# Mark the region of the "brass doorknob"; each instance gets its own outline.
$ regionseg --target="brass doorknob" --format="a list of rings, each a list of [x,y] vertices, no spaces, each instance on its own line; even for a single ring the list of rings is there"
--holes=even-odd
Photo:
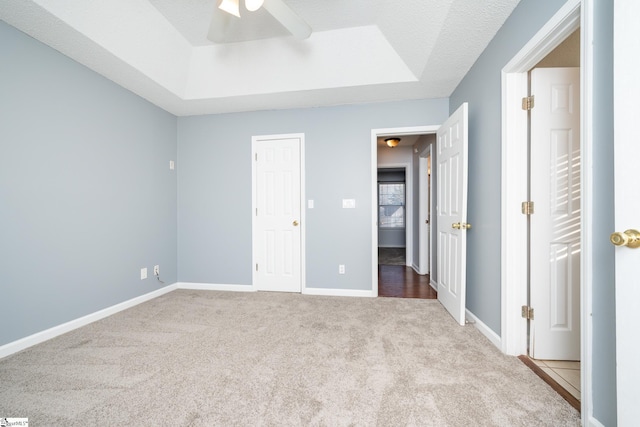
[[[294,220],[293,223],[294,226],[298,226],[299,224],[300,223],[296,220]]]
[[[471,224],[467,223],[453,223],[452,226],[452,228],[457,229],[469,229],[471,228]]]
[[[640,232],[634,229],[631,229],[624,232],[615,232],[610,236],[610,240],[614,245],[619,246],[626,246],[630,248],[636,248],[640,247]]]

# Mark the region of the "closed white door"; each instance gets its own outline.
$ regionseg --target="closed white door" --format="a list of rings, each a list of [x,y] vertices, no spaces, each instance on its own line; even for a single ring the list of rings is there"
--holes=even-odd
[[[468,106],[465,102],[440,128],[437,133],[437,217],[438,299],[460,325],[465,325],[466,281],[466,248],[467,218],[467,151],[468,135],[467,131],[468,111]]]
[[[623,232],[630,229],[640,230],[640,199],[638,195],[638,160],[640,156],[640,143],[638,133],[640,82],[637,75],[640,60],[637,53],[640,52],[640,39],[637,34],[637,18],[640,14],[640,3],[636,0],[619,0],[614,3],[614,113],[614,117],[615,227],[617,232]],[[640,343],[637,320],[637,306],[640,299],[640,280],[637,275],[640,264],[640,248],[633,249],[625,246],[615,248],[616,351],[617,365],[617,421],[619,426],[637,426],[640,419],[640,365],[637,361],[640,353]],[[599,240],[593,244],[608,244]],[[607,143],[610,141],[600,141],[597,143]]]
[[[266,139],[254,138],[253,145],[254,210],[253,247],[254,271],[253,278],[254,286],[257,290],[295,292],[301,291],[301,162],[301,138]]]
[[[535,359],[580,360],[580,257],[581,207],[580,107],[580,77],[579,68],[539,68],[531,71],[531,91],[535,101],[531,114],[531,199],[534,203],[534,212],[530,217],[530,304],[535,312],[530,324],[530,338],[529,355]]]

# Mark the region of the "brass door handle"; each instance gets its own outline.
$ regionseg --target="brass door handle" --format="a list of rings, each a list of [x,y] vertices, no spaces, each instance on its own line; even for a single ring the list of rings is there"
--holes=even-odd
[[[299,224],[300,223],[296,220],[293,221],[293,226],[298,226]]]
[[[471,224],[467,223],[453,223],[452,226],[452,228],[457,229],[471,229]]]
[[[626,246],[630,248],[636,248],[640,247],[640,232],[634,229],[631,229],[624,232],[615,232],[610,236],[610,240],[614,245],[619,246]]]

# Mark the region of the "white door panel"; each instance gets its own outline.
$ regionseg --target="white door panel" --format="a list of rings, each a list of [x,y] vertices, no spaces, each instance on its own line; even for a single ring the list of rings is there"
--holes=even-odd
[[[640,81],[637,76],[637,70],[640,65],[640,60],[637,54],[640,50],[640,39],[637,34],[637,18],[640,14],[640,3],[636,0],[619,0],[614,3],[614,103],[614,125],[615,227],[617,232],[623,232],[630,229],[640,230],[640,200],[637,187],[638,161],[640,157],[640,147],[637,122],[640,115],[638,100],[640,96]],[[640,300],[640,282],[638,278],[638,269],[640,265],[640,248],[616,247],[615,252],[615,271],[617,387],[618,426],[628,426],[637,425],[640,418],[640,365],[637,361],[640,350],[640,342],[638,338],[637,305]],[[604,241],[595,244],[609,244]],[[598,141],[605,144],[609,141]]]
[[[530,356],[537,359],[580,360],[580,233],[581,227],[580,196],[581,192],[580,177],[580,81],[579,68],[537,68],[531,72],[531,92],[535,98],[535,105],[531,112],[531,198],[535,205],[534,213],[530,219],[531,230],[530,245],[531,257],[530,288],[530,303],[534,310],[534,318],[531,322],[530,337]]]
[[[301,236],[300,217],[301,209],[300,138],[288,138],[286,139],[274,139],[256,140],[253,145],[255,190],[254,213],[254,245],[253,250],[255,266],[254,277],[254,286],[259,290],[301,292]]]
[[[460,325],[464,325],[465,321],[466,286],[466,236],[467,230],[463,227],[467,220],[466,214],[467,194],[467,147],[468,139],[467,130],[468,106],[465,102],[441,127],[437,133],[437,202],[438,264],[438,299]],[[459,228],[454,228],[452,224],[458,224]]]

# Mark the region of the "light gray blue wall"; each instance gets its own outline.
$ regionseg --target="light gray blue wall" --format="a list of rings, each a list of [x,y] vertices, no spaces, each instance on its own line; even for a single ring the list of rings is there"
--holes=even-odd
[[[464,102],[469,102],[469,131],[468,220],[473,226],[473,232],[468,233],[467,268],[467,308],[499,335],[501,327],[501,280],[500,276],[501,210],[501,70],[512,57],[521,49],[565,2],[560,0],[522,0],[451,96],[450,101],[450,112],[454,111]]]
[[[465,101],[469,101],[469,220],[473,225],[473,233],[468,233],[467,276],[467,307],[495,332],[500,333],[501,300],[500,281],[500,240],[501,178],[501,159],[501,69],[565,2],[558,0],[522,0],[504,25],[451,96],[450,111],[454,111]],[[603,425],[612,426],[616,424],[615,369],[615,318],[613,268],[613,248],[606,243],[613,226],[612,198],[613,194],[612,149],[613,132],[612,103],[612,0],[594,1],[596,9],[594,15],[595,22],[594,95],[595,121],[593,126],[596,155],[594,159],[595,206],[593,235],[603,244],[595,245],[594,260],[593,317],[593,369],[594,415]]]
[[[163,280],[168,284],[176,282],[176,174],[168,170],[168,161],[176,156],[176,118],[90,70],[0,21],[0,300],[2,307],[0,326],[0,346],[157,289],[161,286],[154,279],[140,280],[140,268],[160,263]]]
[[[436,99],[307,109],[229,114],[178,118],[178,277],[181,282],[251,285],[252,276],[251,253],[251,137],[257,135],[304,133],[306,138],[306,198],[315,200],[315,208],[306,211],[306,282],[308,287],[363,290],[372,289],[371,247],[372,202],[371,197],[371,129],[380,128],[431,125],[442,123],[448,115],[448,99]],[[356,209],[341,209],[342,198],[356,198]],[[347,275],[338,275],[338,264],[346,264]]]
[[[593,259],[588,261],[593,265],[592,317],[593,323],[593,393],[594,415],[604,426],[613,426],[617,425],[616,404],[616,369],[615,290],[615,249],[608,241],[610,233],[614,230],[614,186],[613,157],[614,153],[613,106],[613,0],[596,0],[594,4],[594,79],[593,96],[594,120],[592,124],[594,145],[593,162],[593,177],[594,191],[592,195],[594,209],[592,221],[593,251]]]

